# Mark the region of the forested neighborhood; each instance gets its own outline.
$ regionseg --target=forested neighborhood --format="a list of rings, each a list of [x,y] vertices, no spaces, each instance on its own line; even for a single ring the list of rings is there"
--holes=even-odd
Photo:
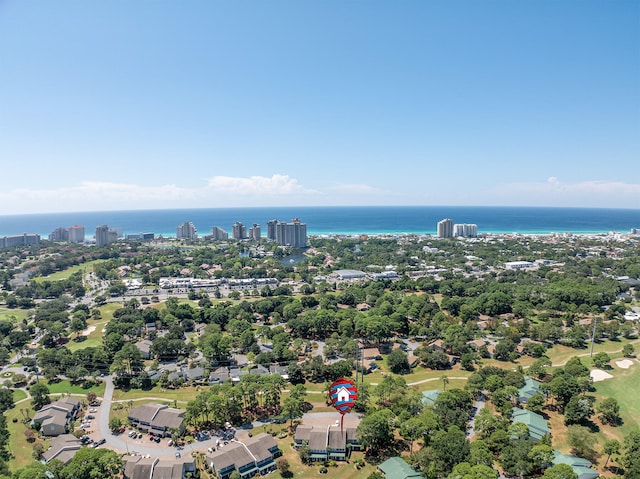
[[[141,477],[142,472],[174,468],[178,477],[244,478],[267,473],[299,477],[321,474],[360,478],[411,477],[462,479],[517,477],[587,479],[601,477],[640,477],[640,411],[630,390],[640,379],[636,357],[640,304],[640,241],[633,235],[501,235],[443,240],[424,235],[316,237],[303,252],[264,241],[120,241],[101,247],[49,242],[0,250],[0,357],[4,387],[0,389],[0,477],[25,478]],[[326,392],[332,380],[350,376],[360,391],[346,430],[336,427]],[[275,443],[263,451],[252,438],[264,432]]]

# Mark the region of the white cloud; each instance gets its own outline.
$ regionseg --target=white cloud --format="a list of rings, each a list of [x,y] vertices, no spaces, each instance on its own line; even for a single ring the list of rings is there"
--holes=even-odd
[[[595,207],[607,207],[640,208],[640,184],[611,181],[596,180],[567,183],[552,175],[546,181],[534,182],[513,183],[491,190],[490,195],[501,200],[499,204],[508,204],[509,199],[513,205]]]
[[[214,176],[208,180],[208,187],[216,190],[239,195],[275,195],[280,196],[285,195],[305,193],[312,193],[312,190],[306,190],[297,180],[286,175],[275,174],[271,177],[256,176],[244,177]]]
[[[248,206],[259,205],[272,206],[296,203],[302,205],[307,197],[317,196],[315,191],[305,188],[295,179],[285,175],[276,174],[271,177],[252,176],[248,178],[217,176],[210,178],[204,186],[189,188],[170,184],[155,186],[144,186],[135,184],[92,181],[83,182],[78,185],[39,190],[26,188],[0,191],[0,214],[42,213],[68,211],[99,211],[125,209],[148,209],[206,207]]]

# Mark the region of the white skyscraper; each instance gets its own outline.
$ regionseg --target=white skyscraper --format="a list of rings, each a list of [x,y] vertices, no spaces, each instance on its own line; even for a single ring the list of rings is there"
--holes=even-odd
[[[437,236],[440,238],[453,238],[453,222],[450,218],[446,218],[437,223]]]

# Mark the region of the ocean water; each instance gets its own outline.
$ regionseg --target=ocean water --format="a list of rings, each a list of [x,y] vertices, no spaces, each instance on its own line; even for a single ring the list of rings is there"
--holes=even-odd
[[[232,224],[238,220],[250,228],[255,222],[262,226],[262,235],[266,236],[266,222],[273,219],[288,221],[295,217],[307,224],[308,235],[357,234],[435,233],[437,222],[444,218],[451,218],[454,223],[474,223],[478,225],[478,233],[507,233],[540,234],[555,232],[569,232],[578,234],[599,233],[614,231],[627,233],[632,228],[640,228],[640,209],[549,208],[545,207],[465,207],[427,206],[383,207],[366,207],[286,207],[152,210],[12,215],[0,216],[0,236],[28,233],[37,233],[46,238],[55,228],[76,225],[84,225],[86,237],[93,237],[97,226],[105,224],[126,234],[149,232],[165,236],[175,236],[177,226],[186,220],[194,223],[200,235],[209,234],[213,226],[219,226],[230,233]]]

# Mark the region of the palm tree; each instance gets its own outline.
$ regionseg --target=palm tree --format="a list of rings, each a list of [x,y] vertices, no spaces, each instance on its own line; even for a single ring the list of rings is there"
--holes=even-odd
[[[444,375],[441,377],[443,384],[443,390],[446,391],[446,387],[448,383],[449,385],[449,380],[448,376]]]

